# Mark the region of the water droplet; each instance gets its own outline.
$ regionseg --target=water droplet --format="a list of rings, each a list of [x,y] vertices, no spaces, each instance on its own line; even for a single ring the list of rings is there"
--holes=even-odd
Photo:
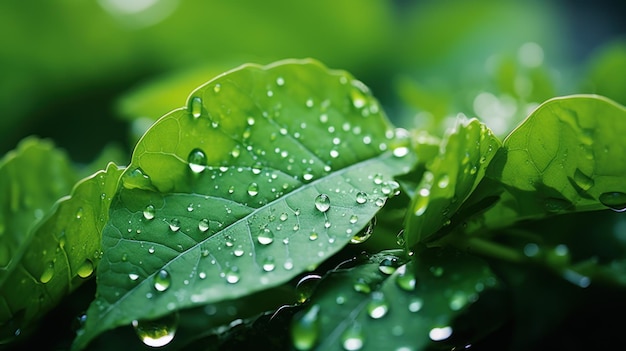
[[[255,196],[257,195],[259,191],[258,184],[253,182],[248,187],[247,191],[250,196]]]
[[[364,192],[358,192],[356,195],[356,201],[358,204],[362,204],[366,203],[368,198],[367,199],[367,194]]]
[[[391,256],[387,256],[389,257],[386,257],[382,260],[381,261],[379,265],[379,271],[383,273],[384,274],[390,275],[394,273],[398,267],[400,263],[399,259],[397,257]]]
[[[209,228],[209,220],[205,218],[203,219],[201,219],[198,224],[198,229],[202,232],[206,232]]]
[[[409,152],[409,148],[407,147],[401,146],[403,147],[396,147],[392,152],[395,157],[402,157],[406,156]]]
[[[267,272],[273,271],[275,268],[275,261],[273,257],[271,256],[269,256],[265,258],[265,259],[262,266],[263,270]]]
[[[166,270],[162,269],[154,276],[154,288],[158,291],[164,291],[168,289],[170,287],[171,283],[171,279],[170,275]]]
[[[282,213],[281,213],[279,217],[280,221],[286,221],[288,218],[288,214],[284,212]]]
[[[82,217],[84,213],[82,206],[81,208],[80,206],[77,210],[76,215],[75,215],[77,219],[83,218]]]
[[[240,278],[240,276],[239,271],[237,267],[232,267],[226,271],[225,274],[225,278],[228,283],[233,284],[239,282]]]
[[[284,269],[287,270],[292,270],[294,268],[294,264],[292,259],[291,258],[287,258],[284,263],[283,266]]]
[[[147,205],[145,209],[143,210],[143,214],[144,218],[148,220],[152,220],[155,216],[155,207],[152,205]]]
[[[314,304],[305,311],[300,318],[295,319],[291,326],[291,333],[293,345],[297,350],[306,351],[313,349],[317,342],[319,335],[319,321],[318,316],[320,308],[319,304]]]
[[[312,295],[315,289],[319,283],[321,279],[320,275],[313,274],[309,274],[301,278],[296,285],[297,302],[302,303],[306,302]]]
[[[78,267],[77,272],[76,272],[79,277],[83,278],[87,278],[93,274],[94,270],[94,263],[89,259],[85,259],[82,264]]]
[[[193,173],[199,174],[205,170],[207,159],[205,153],[201,150],[196,148],[191,151],[188,157],[188,161],[189,167]]]
[[[312,231],[309,235],[309,240],[313,241],[318,239],[318,233],[314,231]]]
[[[198,118],[201,117],[202,113],[203,103],[201,98],[199,97],[194,97],[190,100],[188,109],[189,109],[191,113],[194,118]]]
[[[51,260],[46,266],[43,271],[39,279],[41,283],[48,283],[53,277],[55,272],[54,269],[54,264]]]
[[[360,244],[364,242],[370,238],[373,232],[373,230],[372,226],[368,226],[368,227],[358,232],[350,239],[350,243],[353,244]],[[348,231],[352,231],[349,228],[347,233],[349,233]]]
[[[137,281],[139,279],[139,275],[135,273],[129,273],[128,276],[131,281]]]
[[[382,174],[378,173],[372,177],[374,184],[378,185],[382,184],[384,179]]]
[[[602,193],[599,197],[599,201],[605,206],[617,212],[622,212],[626,211],[626,193],[620,192],[608,192]]]
[[[332,158],[337,158],[339,156],[339,152],[337,150],[333,149],[329,151],[329,153]]]
[[[274,235],[272,231],[271,230],[267,228],[263,228],[259,233],[257,237],[257,241],[261,244],[263,245],[267,245],[272,243],[274,239]]]
[[[371,292],[371,288],[367,281],[366,281],[362,278],[357,278],[353,286],[353,289],[357,292],[367,294]]]
[[[371,298],[367,305],[367,311],[369,316],[374,319],[378,319],[384,317],[387,313],[389,309],[389,306],[385,298],[383,293],[379,291],[376,291],[371,294]]]
[[[450,309],[454,311],[458,311],[464,307],[468,302],[468,298],[466,294],[460,291],[453,294],[450,299],[449,304]]]
[[[153,320],[133,320],[132,325],[137,335],[144,344],[151,347],[162,347],[170,343],[174,338],[178,325],[179,316],[178,311],[169,315]]]
[[[574,173],[573,179],[576,185],[580,187],[582,190],[586,191],[590,189],[595,183],[593,179],[585,174],[580,169],[576,169]]]
[[[321,212],[325,212],[329,210],[330,208],[330,199],[328,195],[324,194],[319,194],[315,199],[314,203],[317,210]]]
[[[402,272],[396,276],[396,284],[402,289],[406,291],[412,291],[415,289],[416,285],[416,279],[412,272],[407,272],[406,270],[406,266],[401,267],[403,268]]]
[[[441,341],[446,339],[450,337],[452,333],[452,328],[448,326],[444,327],[440,327],[432,328],[429,333],[429,336],[431,340],[436,341]]]
[[[358,219],[358,216],[356,215],[351,215],[350,219],[349,217],[349,221],[352,225],[353,224],[357,223]]]
[[[414,313],[420,311],[423,305],[423,301],[421,298],[417,297],[414,297],[410,299],[408,307],[409,311]]]
[[[428,188],[421,188],[418,192],[414,202],[414,213],[416,216],[420,216],[424,214],[428,206],[429,202],[429,198],[430,192]]]
[[[277,77],[276,80],[276,84],[279,86],[284,86],[285,82],[284,78],[282,77]]]
[[[238,245],[234,250],[233,252],[234,256],[239,257],[243,256],[244,252],[243,246],[242,245]]]
[[[364,338],[361,325],[355,321],[345,330],[341,337],[342,343],[343,348],[348,351],[356,351],[362,349],[364,342]]]
[[[450,179],[448,175],[446,174],[442,174],[439,178],[438,182],[437,184],[439,188],[445,188],[449,185]]]
[[[169,224],[169,227],[171,231],[176,232],[180,229],[180,221],[176,218],[173,219],[172,218]]]

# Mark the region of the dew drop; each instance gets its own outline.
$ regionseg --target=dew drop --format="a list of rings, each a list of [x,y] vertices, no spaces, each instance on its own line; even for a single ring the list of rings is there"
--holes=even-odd
[[[363,204],[367,202],[367,194],[363,192],[358,192],[356,195],[356,202],[359,204]]]
[[[81,217],[84,215],[84,211],[82,207],[79,207],[77,210],[76,214],[75,215],[77,219],[83,218]]]
[[[269,256],[264,259],[262,267],[265,272],[270,272],[274,270],[275,268],[275,261],[273,257],[271,256]]]
[[[342,343],[342,347],[347,351],[356,351],[361,350],[364,344],[364,338],[361,326],[358,322],[353,322],[344,332],[341,337]]]
[[[383,293],[379,291],[376,291],[371,294],[371,298],[367,305],[367,311],[369,316],[374,319],[378,319],[384,317],[387,313],[389,309],[389,306],[385,298]]]
[[[257,240],[260,244],[265,245],[271,244],[274,240],[274,236],[273,232],[269,229],[267,228],[263,228],[260,232],[257,237]]]
[[[358,216],[356,215],[351,215],[350,219],[349,217],[349,222],[352,224],[354,224],[358,222]]]
[[[409,152],[409,148],[407,147],[401,146],[403,147],[396,147],[392,152],[395,157],[402,157],[406,156]]]
[[[256,196],[259,192],[258,184],[254,182],[248,186],[248,187],[247,191],[250,196]]]
[[[325,212],[329,210],[330,208],[330,199],[328,195],[324,194],[320,194],[315,198],[314,202],[316,209],[321,212]]]
[[[175,218],[171,220],[169,224],[169,227],[172,232],[177,232],[180,228],[180,220],[179,220],[176,218]]]
[[[243,246],[242,245],[238,245],[234,250],[233,252],[234,256],[239,257],[243,256],[244,252]]]
[[[213,88],[214,93],[218,94],[221,90],[221,84],[217,83],[216,83]]]
[[[53,277],[55,272],[54,269],[54,264],[51,260],[46,266],[41,275],[39,279],[41,283],[48,283]]]
[[[225,278],[228,283],[233,284],[239,282],[240,278],[240,276],[239,271],[237,267],[232,267],[226,271],[225,274]]]
[[[203,219],[201,219],[198,224],[198,229],[202,232],[206,232],[209,228],[209,220],[205,218]]]
[[[152,205],[147,205],[145,209],[143,211],[143,215],[145,219],[150,220],[154,219],[155,215],[155,207]]]
[[[188,161],[189,167],[193,173],[199,174],[205,170],[207,159],[205,154],[201,149],[196,148],[191,151],[188,157]]]
[[[382,260],[381,261],[379,265],[379,271],[383,273],[383,274],[390,275],[394,273],[398,267],[400,263],[397,257],[389,256],[387,257],[386,257]]]
[[[300,318],[296,319],[294,323],[291,326],[291,334],[293,345],[297,350],[306,351],[313,349],[317,342],[319,335],[319,321],[318,316],[320,307],[317,303],[308,308]]]
[[[300,279],[296,285],[297,302],[302,303],[306,302],[312,295],[315,289],[321,280],[321,276],[316,274],[309,274]]]
[[[89,259],[85,259],[82,264],[78,267],[77,272],[76,272],[79,277],[83,278],[87,278],[93,274],[94,270],[94,263]]]
[[[411,291],[415,290],[416,284],[416,279],[412,272],[406,272],[406,266],[403,266],[404,270],[398,275],[396,277],[396,284],[402,289],[406,291]]]
[[[448,326],[444,327],[440,327],[432,328],[429,333],[429,336],[431,340],[436,341],[441,341],[446,339],[450,337],[452,333],[452,328]]]
[[[605,206],[616,212],[622,212],[626,211],[626,193],[620,192],[604,192],[599,197],[599,201]]]
[[[162,347],[170,343],[174,338],[178,325],[179,316],[178,311],[169,315],[153,320],[133,320],[132,325],[137,335],[144,344],[151,347]]]
[[[286,221],[288,218],[288,214],[284,212],[280,214],[279,219],[281,221]]]
[[[203,103],[201,98],[199,97],[194,97],[190,100],[189,105],[189,107],[188,107],[191,113],[194,118],[198,118],[201,117],[202,113],[202,107]]]
[[[382,184],[384,179],[382,174],[378,173],[372,177],[374,184],[378,185]]]
[[[153,285],[156,290],[161,292],[166,290],[170,287],[171,283],[171,277],[169,273],[165,270],[162,269],[155,275]]]
[[[314,231],[311,231],[309,235],[309,240],[314,241],[318,239],[318,233]]]

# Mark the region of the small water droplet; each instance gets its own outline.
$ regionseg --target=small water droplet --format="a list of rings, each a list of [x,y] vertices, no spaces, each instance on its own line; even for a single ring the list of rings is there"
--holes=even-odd
[[[242,245],[238,245],[234,250],[233,252],[234,256],[239,257],[243,256],[244,252],[243,246]]]
[[[366,203],[368,198],[367,199],[367,194],[364,192],[358,192],[356,195],[356,201],[358,204],[362,204]]]
[[[296,285],[297,301],[299,303],[303,303],[307,301],[312,295],[315,289],[319,283],[321,279],[320,275],[313,274],[309,274],[300,279]]]
[[[248,187],[247,191],[250,196],[256,196],[259,192],[258,184],[254,182],[248,186]]]
[[[280,214],[279,219],[281,221],[286,221],[288,218],[288,214],[284,212]]]
[[[230,267],[232,268],[226,270],[225,274],[225,278],[228,283],[233,284],[237,283],[240,279],[240,275],[239,271],[237,267]]]
[[[193,173],[199,174],[205,170],[206,166],[207,159],[205,154],[201,149],[196,148],[191,151],[188,157],[188,161],[189,167]]]
[[[384,179],[382,174],[378,173],[372,177],[374,184],[378,185],[382,184]]]
[[[325,212],[329,210],[330,208],[330,199],[328,195],[324,194],[319,194],[315,199],[314,203],[317,210],[321,212]]]
[[[194,118],[198,118],[201,117],[202,113],[203,103],[202,99],[199,97],[194,97],[189,101],[189,105],[188,108]]]
[[[94,263],[89,259],[85,259],[81,265],[78,268],[76,272],[79,277],[83,278],[87,278],[91,276],[93,274],[94,270]]]
[[[53,277],[55,272],[54,267],[54,262],[50,261],[46,266],[43,271],[39,279],[41,283],[48,283]]]
[[[292,259],[291,258],[287,258],[284,263],[283,266],[284,269],[287,270],[292,270],[294,268],[294,264]]]
[[[357,278],[355,282],[354,281],[353,289],[357,292],[361,293],[368,294],[371,292],[371,288],[369,284],[362,278]]]
[[[265,272],[269,272],[274,270],[275,268],[275,261],[273,257],[271,256],[269,256],[264,259],[262,267]]]
[[[318,233],[314,231],[310,231],[312,232],[309,235],[309,240],[314,241],[318,239]]]
[[[79,207],[76,212],[76,215],[75,215],[77,219],[83,218],[82,217],[84,213],[83,208],[81,207]]]
[[[406,291],[412,291],[415,289],[416,285],[416,279],[412,272],[407,272],[406,270],[406,266],[403,266],[403,271],[401,272],[396,277],[396,284],[402,289]]]
[[[172,232],[177,232],[180,228],[180,220],[179,220],[176,218],[173,219],[172,218],[169,224],[169,227]]]
[[[337,150],[333,149],[329,151],[329,153],[332,158],[336,158],[339,157],[339,152]]]
[[[155,215],[155,207],[152,205],[147,205],[145,209],[143,211],[143,215],[145,219],[150,220],[154,219]]]
[[[450,179],[448,175],[446,174],[442,174],[439,178],[438,182],[437,184],[439,188],[445,188],[449,185]]]
[[[161,292],[166,290],[170,287],[171,283],[171,276],[166,270],[162,269],[154,276],[154,285],[153,285],[156,290]]]
[[[354,224],[358,222],[358,216],[356,215],[351,215],[349,219],[349,222],[352,224]]]
[[[284,86],[285,82],[284,78],[282,77],[277,77],[276,80],[276,84],[279,86]]]
[[[436,341],[441,341],[446,339],[450,337],[452,333],[452,328],[448,326],[444,327],[440,327],[432,328],[429,333],[429,336],[431,340]]]
[[[599,201],[605,206],[616,212],[622,212],[626,211],[626,193],[620,192],[604,192],[599,197]]]
[[[382,260],[381,261],[379,265],[379,271],[383,273],[384,274],[390,275],[394,273],[398,267],[400,263],[399,259],[397,257],[391,256],[387,256],[389,257],[386,257]]]
[[[385,299],[384,294],[380,291],[376,291],[371,294],[371,298],[367,305],[367,311],[369,316],[374,319],[378,319],[384,317],[387,313],[389,309],[389,305]]]
[[[403,147],[396,147],[392,152],[395,157],[402,157],[406,156],[409,152],[409,148],[407,147],[401,146]]]
[[[274,240],[274,236],[273,232],[269,229],[267,228],[263,228],[259,233],[257,237],[257,240],[260,244],[265,245],[271,244]]]
[[[423,305],[423,301],[421,298],[417,297],[412,297],[409,302],[408,309],[409,311],[414,313],[420,311]]]
[[[291,326],[291,334],[293,345],[298,351],[307,351],[313,349],[318,340],[319,334],[319,320],[318,316],[320,308],[319,304],[314,304],[305,311],[300,318],[295,319]]]
[[[364,338],[361,325],[355,321],[344,331],[341,338],[342,342],[342,346],[345,350],[350,351],[356,351],[361,350],[364,344]]]
[[[203,219],[201,219],[198,224],[198,229],[202,232],[206,232],[209,228],[209,220],[205,218]]]
[[[421,188],[418,192],[416,197],[414,201],[414,213],[416,216],[420,216],[424,214],[428,206],[429,202],[430,190],[427,188]]]
[[[160,318],[152,320],[133,320],[132,325],[137,335],[144,344],[151,347],[162,347],[170,343],[173,339],[177,330],[179,321],[179,313],[176,312]]]

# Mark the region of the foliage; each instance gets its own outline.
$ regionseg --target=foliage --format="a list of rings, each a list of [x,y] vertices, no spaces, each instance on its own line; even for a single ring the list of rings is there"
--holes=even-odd
[[[618,41],[599,49],[575,78],[557,74],[546,62],[542,46],[523,37],[553,33],[549,6],[490,1],[470,5],[458,0],[451,5],[360,3],[252,4],[244,10],[234,4],[208,4],[156,1],[147,11],[122,12],[113,1],[103,0],[99,4],[43,5],[60,13],[40,19],[58,30],[41,33],[42,44],[65,32],[78,31],[62,48],[76,56],[54,55],[29,65],[42,76],[23,78],[18,71],[9,71],[0,86],[3,142],[10,145],[15,126],[58,102],[56,113],[72,117],[72,155],[52,139],[28,135],[0,160],[0,349],[33,349],[44,336],[50,348],[67,350],[154,349],[234,350],[239,349],[313,350],[566,349],[613,346],[615,327],[587,322],[626,311],[622,296],[626,287],[626,139],[625,81],[613,73],[624,65],[624,44]],[[110,81],[113,90],[144,77],[152,78],[112,99],[105,89],[79,93],[86,82]],[[16,46],[18,35],[4,43],[19,49],[0,57],[4,66],[12,66],[46,46]],[[75,153],[92,134],[111,138],[95,152]],[[101,28],[110,28],[116,43],[86,50]],[[2,5],[4,22],[30,12],[30,5]],[[277,39],[257,42],[241,32],[221,30],[237,25]],[[7,103],[26,90],[42,107]],[[100,131],[97,119],[115,113],[121,123]],[[256,48],[257,56],[240,65],[239,46]],[[556,47],[562,44],[554,34],[541,37],[541,45]],[[315,31],[284,31],[288,25],[319,28]],[[73,71],[56,87],[55,73]],[[505,25],[520,29],[509,33],[496,30]],[[225,33],[203,39],[199,32]],[[109,17],[93,9],[94,5],[111,12]],[[104,59],[107,50],[124,54]],[[263,17],[283,20],[260,24]],[[73,13],[84,11],[84,23]],[[465,15],[479,5],[475,16]],[[340,50],[349,40],[351,50]]]

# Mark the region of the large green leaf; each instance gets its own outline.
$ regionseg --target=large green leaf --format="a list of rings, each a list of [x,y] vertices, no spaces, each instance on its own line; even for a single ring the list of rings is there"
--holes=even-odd
[[[378,104],[364,85],[345,72],[329,70],[314,60],[288,60],[267,66],[247,65],[217,77],[192,93],[187,108],[173,111],[156,122],[138,143],[128,169],[122,177],[121,187],[111,206],[111,219],[103,234],[103,259],[99,267],[97,298],[89,309],[85,327],[75,340],[74,349],[80,349],[101,332],[140,319],[155,318],[183,308],[237,298],[280,284],[317,265],[349,243],[398,189],[393,177],[409,170],[415,161],[405,138],[398,138]]]
[[[350,269],[341,269],[331,273],[322,280],[308,304],[308,308],[295,317],[291,331],[294,347],[298,350],[420,350],[432,349],[436,344],[444,341],[461,346],[474,342],[481,335],[475,334],[469,337],[462,332],[468,326],[455,326],[453,321],[479,299],[480,295],[495,287],[498,281],[484,261],[471,256],[459,254],[452,250],[428,249],[405,264],[403,257],[398,257],[391,251],[375,255],[366,263]],[[501,314],[484,324],[490,326],[500,324],[506,314]],[[484,323],[475,315],[470,324]]]
[[[27,333],[34,323],[62,299],[92,275],[101,257],[100,242],[102,228],[108,219],[108,209],[122,171],[111,162],[106,170],[100,171],[76,184],[70,195],[59,199],[51,209],[45,209],[47,215],[24,235],[23,241],[11,257],[10,263],[2,273],[0,283],[1,291],[0,320],[2,324],[2,342],[9,342]]]
[[[406,244],[410,248],[419,242],[426,240],[440,230],[457,225],[452,220],[457,211],[483,178],[487,166],[500,147],[501,143],[486,126],[475,119],[471,119],[459,122],[453,130],[449,132],[441,148],[439,155],[426,165],[426,170],[413,196],[406,219]]]
[[[540,106],[517,128],[506,138],[501,149],[488,168],[487,177],[504,185],[507,191],[503,194],[501,200],[481,218],[481,226],[504,225],[526,218],[538,218],[553,214],[611,208],[617,211],[626,210],[626,162],[623,156],[626,152],[626,109],[613,101],[598,95],[574,95],[548,100]]]

